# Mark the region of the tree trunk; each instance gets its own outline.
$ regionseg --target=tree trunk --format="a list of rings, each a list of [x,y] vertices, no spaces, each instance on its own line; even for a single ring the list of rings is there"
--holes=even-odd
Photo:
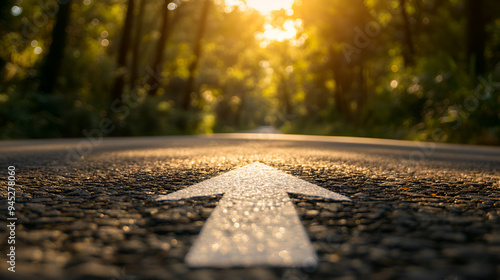
[[[11,9],[15,4],[16,2],[12,0],[2,0],[0,3],[0,26],[3,26],[0,29],[0,38],[7,38],[7,34],[12,30],[13,22],[11,19]],[[5,70],[5,66],[8,61],[12,61],[12,54],[0,53],[0,83],[4,81],[5,75],[4,76]],[[17,50],[17,46],[13,48]]]
[[[349,97],[348,95],[350,94],[353,75],[352,70],[343,63],[342,64],[343,59],[342,55],[336,51],[332,50],[331,54],[332,64],[332,70],[333,78],[335,81],[336,86],[333,94],[335,102],[335,108],[338,113],[348,119],[350,118]]]
[[[413,66],[415,63],[415,51],[413,41],[413,35],[410,22],[408,16],[405,6],[405,0],[400,0],[401,12],[401,14],[403,19],[404,31],[404,35],[405,33],[404,39],[406,47],[404,48],[403,53],[404,62],[406,66]]]
[[[132,49],[132,57],[131,68],[130,81],[131,89],[137,81],[139,67],[140,55],[140,48],[142,40],[142,30],[144,13],[146,5],[146,0],[140,0],[139,9],[137,16],[136,26],[134,34],[134,39]]]
[[[202,45],[201,43],[206,27],[207,19],[210,6],[210,0],[204,0],[202,11],[198,26],[198,30],[195,39],[195,44],[193,53],[194,57],[191,63],[188,68],[189,74],[185,92],[184,93],[182,103],[182,107],[184,110],[188,110],[190,106],[191,100],[191,93],[193,92],[195,75],[199,62],[200,58]]]
[[[59,76],[64,55],[64,51],[66,44],[67,33],[66,30],[69,22],[71,9],[72,0],[68,0],[66,4],[59,4],[59,9],[56,17],[56,21],[52,31],[52,41],[50,45],[48,53],[45,59],[44,64],[40,70],[40,82],[39,91],[43,93],[50,94],[54,91]]]
[[[361,121],[361,115],[363,111],[364,113],[364,107],[365,107],[368,95],[366,86],[365,85],[365,78],[364,71],[365,67],[364,66],[364,61],[362,57],[359,62],[358,89],[357,100],[357,108],[355,112],[354,124],[359,125]]]
[[[336,86],[334,92],[335,108],[338,113],[345,116],[347,114],[346,109],[345,93],[344,92],[342,80],[343,78],[341,73],[336,69],[334,69],[333,75],[336,83]]]
[[[283,74],[283,70],[278,70],[281,72],[279,72],[281,88],[279,86],[277,90],[281,91],[281,95],[284,108],[285,118],[286,120],[291,115],[293,111],[291,99],[291,95],[287,84],[287,80],[284,73]]]
[[[151,87],[149,87],[148,94],[153,96],[157,94],[157,91],[161,85],[161,81],[156,79],[161,76],[161,71],[163,63],[163,58],[166,44],[169,36],[171,32],[172,26],[169,27],[170,13],[172,12],[168,9],[168,5],[172,1],[165,0],[163,5],[162,12],[162,23],[160,27],[160,36],[151,68],[155,75],[150,75],[146,83]]]
[[[476,75],[481,75],[485,73],[486,69],[486,64],[484,52],[485,49],[486,35],[485,29],[486,25],[485,16],[483,12],[483,0],[467,0],[467,44],[467,56],[471,74]]]
[[[117,60],[118,72],[114,85],[112,93],[112,100],[121,99],[125,83],[126,70],[127,64],[127,56],[130,46],[131,36],[131,32],[133,24],[134,10],[134,0],[128,0],[126,16],[123,31],[119,48],[118,58]]]

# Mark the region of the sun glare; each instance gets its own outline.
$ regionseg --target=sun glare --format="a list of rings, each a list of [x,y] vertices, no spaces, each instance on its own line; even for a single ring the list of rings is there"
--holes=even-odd
[[[247,0],[247,6],[248,6],[258,11],[263,14],[266,14],[276,10],[284,9],[288,11],[291,10],[294,0]]]
[[[279,42],[288,41],[291,46],[301,46],[307,38],[307,34],[304,33],[300,38],[296,38],[298,33],[302,31],[302,20],[298,19],[294,20],[288,19],[278,24],[279,20],[277,22],[271,12],[283,9],[286,11],[286,15],[291,16],[294,14],[292,7],[296,0],[224,0],[225,6],[225,11],[228,13],[232,12],[235,8],[242,10],[252,9],[257,11],[265,17],[266,21],[263,32],[258,32],[254,35],[259,42],[260,47],[265,48],[270,44],[277,41]]]
[[[229,7],[239,6],[240,7],[244,6],[250,8],[254,9],[263,14],[268,14],[272,12],[272,11],[284,9],[287,11],[287,14],[293,13],[292,6],[295,0],[244,0],[246,1],[241,0],[224,0],[225,4]],[[244,3],[246,2],[246,6]]]
[[[268,46],[271,42],[275,41],[282,42],[288,39],[291,46],[298,46],[302,45],[307,38],[307,34],[304,33],[300,38],[296,39],[297,34],[302,31],[302,20],[297,19],[295,20],[286,20],[282,26],[277,27],[273,27],[273,25],[266,23],[264,26],[265,31],[256,34],[256,39],[260,42],[260,46],[264,48]]]

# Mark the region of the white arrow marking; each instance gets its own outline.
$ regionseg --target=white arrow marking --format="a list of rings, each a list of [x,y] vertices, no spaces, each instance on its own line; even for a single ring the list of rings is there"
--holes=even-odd
[[[351,201],[348,197],[335,193],[260,163],[256,162],[221,175],[168,195],[160,196],[157,200],[177,200],[194,197],[207,196],[219,194],[225,194],[207,221],[200,234],[188,253],[185,260],[190,267],[244,267],[260,265],[280,266],[285,267],[317,264],[317,256],[287,193],[293,193],[320,197],[340,201]]]

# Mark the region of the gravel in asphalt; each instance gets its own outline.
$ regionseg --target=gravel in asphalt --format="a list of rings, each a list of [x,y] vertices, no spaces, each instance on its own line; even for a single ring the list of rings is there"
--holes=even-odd
[[[439,145],[430,150],[414,144],[367,140],[363,143],[329,140],[333,138],[268,139],[234,135],[205,137],[167,137],[124,139],[107,139],[78,161],[67,163],[67,146],[76,147],[80,140],[4,142],[0,149],[2,173],[6,182],[7,166],[15,164],[17,181],[16,204],[16,274],[7,270],[6,256],[9,246],[6,241],[8,230],[5,225],[0,227],[3,260],[0,264],[0,279],[262,279],[430,279],[451,280],[474,279],[500,279],[500,150],[495,148],[470,148],[463,146]],[[335,202],[302,195],[289,195],[320,259],[318,267],[275,268],[265,267],[224,269],[191,269],[184,262],[185,256],[222,195],[174,201],[156,202],[156,196],[168,194],[256,161],[260,162],[332,191],[348,196],[353,202]],[[7,216],[6,184],[2,184],[0,198],[0,220],[5,224]]]

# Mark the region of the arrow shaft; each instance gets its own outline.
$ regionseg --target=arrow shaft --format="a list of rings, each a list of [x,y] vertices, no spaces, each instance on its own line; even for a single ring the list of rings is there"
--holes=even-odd
[[[186,262],[193,267],[245,267],[259,265],[290,267],[291,266],[308,266],[317,264],[317,256],[287,193],[295,193],[320,197],[327,199],[341,201],[351,201],[347,197],[330,191],[263,164],[255,162],[173,193],[159,197],[158,200],[177,200],[186,198],[220,194],[225,194],[206,223],[197,239],[186,256]]]
[[[297,266],[315,263],[317,258],[311,243],[297,215],[292,202],[285,192],[273,192],[268,190],[275,189],[269,186],[260,187],[248,187],[243,190],[224,195],[216,208],[207,221],[200,234],[186,257],[186,262],[193,267],[225,267],[262,265],[285,266]]]

